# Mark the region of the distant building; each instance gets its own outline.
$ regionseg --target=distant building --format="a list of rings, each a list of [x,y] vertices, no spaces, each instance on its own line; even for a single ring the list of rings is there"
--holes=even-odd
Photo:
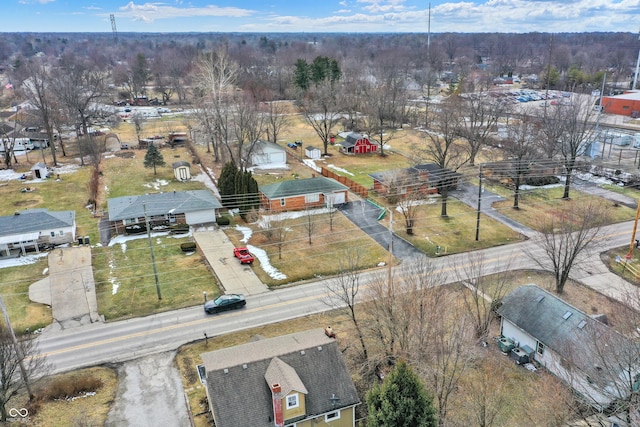
[[[0,217],[0,258],[13,256],[24,255],[29,251],[39,252],[41,247],[73,243],[76,237],[76,230],[75,211],[64,211],[52,212],[47,209],[29,209],[21,212],[17,212],[13,215]]]
[[[640,91],[629,91],[620,95],[610,96],[602,96],[602,107],[604,113],[628,116],[635,118],[640,117]]]

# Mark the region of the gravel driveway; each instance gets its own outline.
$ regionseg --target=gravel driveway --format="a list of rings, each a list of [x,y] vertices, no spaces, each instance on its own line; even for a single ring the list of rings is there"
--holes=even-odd
[[[119,384],[114,403],[108,415],[105,427],[150,427],[162,426],[189,427],[190,423],[180,375],[174,364],[175,352],[165,352],[127,362],[119,366],[118,371]]]

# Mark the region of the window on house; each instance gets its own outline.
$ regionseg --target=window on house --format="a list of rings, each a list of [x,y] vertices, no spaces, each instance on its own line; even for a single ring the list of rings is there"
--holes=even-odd
[[[624,110],[629,110],[630,108],[630,106],[626,106],[626,105],[621,108]]]
[[[50,232],[51,237],[55,237],[55,232],[51,231],[53,232]]]
[[[286,408],[288,409],[295,408],[299,406],[299,403],[298,394],[295,394],[287,396],[286,401]]]
[[[327,413],[325,416],[325,422],[328,422],[340,419],[340,411],[335,411],[333,412]]]
[[[124,222],[125,225],[129,225],[137,223],[137,219],[135,218],[131,218],[129,219],[125,219]]]
[[[540,342],[538,342],[537,345],[537,353],[541,355],[545,354],[544,353],[544,345]]]
[[[60,236],[63,236],[64,235],[64,231],[62,230],[60,230],[59,233]]]
[[[286,202],[284,198],[280,199],[280,204],[281,206],[285,206],[286,204]]]
[[[314,194],[309,194],[305,195],[305,202],[307,203],[311,203],[318,202],[320,199],[320,197],[318,193]]]

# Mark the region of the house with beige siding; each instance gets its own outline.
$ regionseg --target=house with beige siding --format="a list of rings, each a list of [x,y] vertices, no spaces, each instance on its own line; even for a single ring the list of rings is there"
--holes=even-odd
[[[355,408],[360,402],[358,395],[337,342],[319,328],[273,338],[261,339],[241,345],[202,354],[208,402],[216,427],[324,427],[355,427]]]

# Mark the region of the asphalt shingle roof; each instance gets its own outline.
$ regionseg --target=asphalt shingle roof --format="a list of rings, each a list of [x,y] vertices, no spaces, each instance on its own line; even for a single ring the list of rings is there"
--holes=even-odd
[[[268,339],[264,339],[234,347],[206,353],[201,355],[207,372],[207,386],[212,400],[211,404],[216,415],[216,427],[273,427],[273,413],[271,392],[265,376],[275,358],[280,360],[277,364],[281,367],[286,365],[292,369],[308,392],[304,397],[307,415],[315,415],[358,404],[359,399],[340,350],[336,341],[327,337],[321,328]],[[283,380],[296,381],[291,378],[291,372],[286,368],[287,372]],[[339,399],[336,404],[331,401],[332,395]]]
[[[271,199],[290,197],[308,194],[321,193],[327,194],[335,192],[348,190],[348,187],[330,178],[322,177],[316,177],[307,179],[289,180],[267,185],[260,187],[260,191],[266,196]]]
[[[29,209],[21,212],[15,215],[0,217],[0,236],[18,235],[24,233],[31,233],[40,231],[72,226],[75,221],[75,211],[63,211],[51,212],[46,209]]]
[[[561,356],[583,371],[589,373],[593,370],[595,365],[602,365],[601,358],[619,361],[623,358],[628,359],[624,353],[637,354],[637,346],[629,340],[605,324],[595,319],[549,292],[535,285],[531,284],[518,287],[503,298],[502,304],[497,313]]]
[[[172,210],[176,214],[198,211],[209,209],[218,209],[222,207],[220,203],[209,190],[195,190],[191,191],[159,193],[134,196],[127,196],[108,199],[109,220],[114,221],[118,220],[143,217],[145,208],[148,216],[161,215],[165,215]]]

